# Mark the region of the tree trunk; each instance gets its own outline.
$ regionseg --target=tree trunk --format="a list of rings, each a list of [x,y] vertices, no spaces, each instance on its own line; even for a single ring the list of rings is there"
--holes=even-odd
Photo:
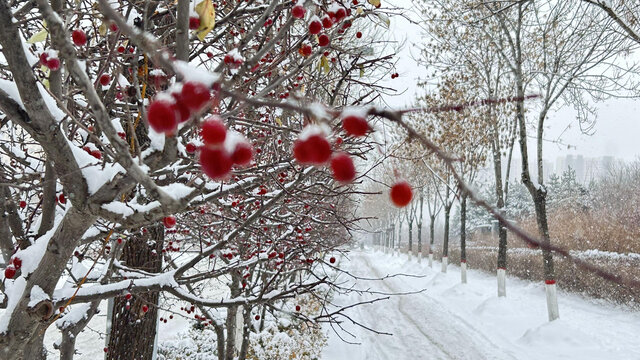
[[[160,292],[154,291],[136,294],[129,300],[122,296],[114,298],[107,356],[107,360],[149,360],[153,358],[155,338],[157,329],[158,317],[157,309]],[[164,228],[161,224],[149,227],[147,233],[142,232],[131,237],[124,246],[121,262],[130,267],[153,273],[161,272],[162,264],[161,252],[164,240]],[[143,307],[149,310],[145,314]]]
[[[408,223],[409,227],[409,232],[408,247],[409,259],[411,258],[412,252],[412,248],[413,240],[412,236],[413,232],[413,221],[412,221]]]
[[[463,195],[461,198],[461,215],[460,213],[461,219],[460,239],[461,255],[461,280],[462,284],[467,283],[467,273],[466,268],[467,264],[466,249],[466,208],[467,196]]]
[[[430,215],[430,237],[428,254],[429,258],[429,267],[433,267],[433,250],[435,231],[435,215]]]
[[[449,221],[450,215],[451,205],[445,205],[444,228],[443,242],[442,257],[442,272],[445,273],[447,272],[448,258],[448,254],[449,232]]]

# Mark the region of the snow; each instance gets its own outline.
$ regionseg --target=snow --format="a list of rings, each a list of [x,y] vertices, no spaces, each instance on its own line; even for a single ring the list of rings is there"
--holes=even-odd
[[[89,192],[89,195],[93,195],[105,184],[113,180],[118,173],[123,173],[125,172],[121,165],[114,163],[109,163],[102,166],[102,161],[92,156],[68,140],[69,145],[78,165],[87,184]]]
[[[67,306],[68,311],[66,314],[56,321],[56,326],[61,329],[64,329],[77,323],[85,318],[89,309],[90,309],[91,303],[83,303],[68,307]]]
[[[31,290],[29,304],[28,302],[28,307],[33,307],[42,301],[48,300],[50,299],[48,295],[37,285],[34,285]]]
[[[5,286],[4,293],[8,297],[7,301],[7,305],[3,312],[0,312],[0,334],[4,334],[7,332],[10,321],[14,311],[21,298],[24,293],[26,285],[26,281],[24,277],[21,276],[14,280],[5,280],[4,285]]]
[[[391,332],[393,336],[376,334],[355,326],[343,318],[343,326],[358,337],[354,338],[343,332],[339,334],[348,341],[361,343],[361,345],[350,345],[344,342],[327,326],[329,344],[323,355],[325,360],[394,359],[640,359],[640,344],[636,341],[640,330],[640,314],[631,312],[626,308],[564,292],[559,290],[560,319],[553,322],[547,322],[544,285],[507,277],[508,297],[499,299],[496,295],[496,277],[473,269],[468,270],[468,284],[460,284],[460,268],[450,265],[446,274],[439,272],[439,263],[429,269],[427,261],[408,260],[406,255],[394,256],[376,252],[356,252],[351,254],[351,261],[343,260],[341,266],[359,276],[377,278],[390,274],[415,274],[423,277],[398,276],[376,281],[358,280],[357,288],[389,293],[424,291],[417,294],[394,296],[389,300],[360,306],[347,310],[346,314],[368,326],[380,331]],[[341,305],[384,297],[380,294],[360,295],[353,293],[336,297],[335,302]]]
[[[205,69],[201,68],[197,68],[188,64],[187,62],[181,61],[174,61],[174,66],[177,72],[183,77],[184,81],[191,81],[198,82],[210,87],[219,80],[220,76]]]

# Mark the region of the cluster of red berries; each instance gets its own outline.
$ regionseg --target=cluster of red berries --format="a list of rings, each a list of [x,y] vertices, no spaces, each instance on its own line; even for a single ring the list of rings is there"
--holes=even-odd
[[[58,52],[54,50],[47,50],[40,54],[39,58],[40,64],[48,68],[52,71],[56,71],[59,70],[60,66],[60,61],[58,57]]]
[[[97,149],[92,149],[88,146],[84,146],[83,149],[86,152],[92,156],[97,159],[102,159],[102,153]]]
[[[147,114],[148,123],[155,132],[171,135],[175,132],[179,123],[189,120],[192,114],[198,112],[203,109],[208,102],[212,99],[211,90],[205,85],[199,82],[192,81],[188,81],[182,84],[181,92],[173,92],[170,97],[163,93],[148,105]]]
[[[192,30],[197,30],[200,26],[201,22],[199,17],[194,16],[190,16],[192,17],[189,17],[189,29]]]
[[[237,50],[238,49],[235,49],[230,52],[226,54],[225,55],[223,60],[226,65],[233,69],[236,69],[242,65],[244,61],[243,57],[240,54]]]
[[[12,257],[9,264],[5,269],[5,270],[4,274],[6,279],[12,279],[14,278],[16,273],[22,266],[22,260],[18,257]]]
[[[398,73],[393,73],[391,76],[392,79],[394,79],[400,76],[399,75]]]
[[[213,115],[206,119],[201,126],[201,135],[204,145],[200,150],[200,163],[202,170],[206,175],[215,180],[220,180],[228,178],[234,165],[239,166],[245,166],[250,163],[253,157],[253,147],[244,137],[238,133],[228,131],[222,120],[217,116]]]

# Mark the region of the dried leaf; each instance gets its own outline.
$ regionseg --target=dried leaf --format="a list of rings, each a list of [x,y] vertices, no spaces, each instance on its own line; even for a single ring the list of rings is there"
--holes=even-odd
[[[44,28],[37,33],[31,36],[27,41],[28,44],[32,44],[44,41],[46,40],[48,33],[47,29],[45,28]]]
[[[215,24],[215,10],[211,0],[204,0],[195,6],[195,12],[199,15],[200,21],[200,26],[197,30],[197,36],[202,42],[207,34],[214,28]]]

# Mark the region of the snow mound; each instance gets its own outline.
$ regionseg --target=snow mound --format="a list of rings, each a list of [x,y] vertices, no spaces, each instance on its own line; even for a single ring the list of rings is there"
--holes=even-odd
[[[527,330],[517,342],[524,345],[535,347],[568,347],[585,349],[589,347],[596,347],[597,341],[594,337],[588,335],[584,332],[577,328],[572,326],[566,321],[559,319]]]

